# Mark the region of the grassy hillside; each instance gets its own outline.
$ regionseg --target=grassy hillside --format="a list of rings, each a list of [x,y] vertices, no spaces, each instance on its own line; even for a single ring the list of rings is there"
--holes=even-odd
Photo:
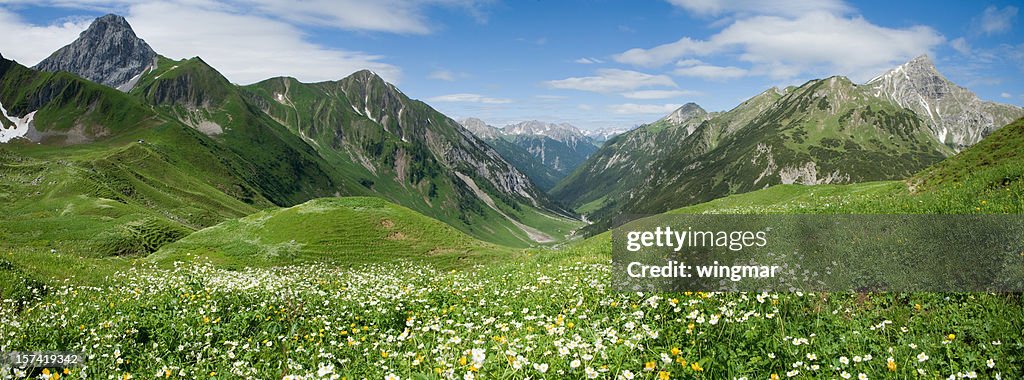
[[[1024,306],[1017,295],[934,293],[621,293],[611,288],[608,233],[556,250],[531,250],[515,256],[480,256],[480,265],[451,267],[459,261],[408,255],[402,261],[358,266],[309,264],[269,268],[225,268],[185,264],[166,269],[144,267],[117,272],[103,289],[60,284],[53,296],[26,294],[31,309],[0,308],[0,320],[19,322],[0,325],[0,335],[11,336],[10,347],[70,348],[96,355],[89,372],[119,377],[152,372],[190,377],[247,376],[264,378],[286,376],[377,378],[393,375],[403,378],[485,377],[508,378],[698,378],[702,379],[845,378],[945,378],[949,377],[1010,378],[1024,370],[1020,329]],[[454,229],[430,220],[408,226],[398,216],[410,211],[374,199],[350,198],[319,201],[274,213],[263,213],[195,234],[209,233],[204,242],[232,249],[257,236],[260,245],[340,247],[326,254],[361,264],[380,247],[398,247],[386,237],[395,231],[428,232],[433,245],[467,247],[460,235],[438,235],[432,225],[448,231]],[[858,185],[778,186],[681,209],[674,212],[822,212],[859,209],[866,212],[900,211],[882,198],[898,196],[908,205],[918,200],[900,181]],[[374,237],[364,248],[344,244],[348,231]],[[331,240],[310,239],[297,225],[338,236]],[[346,223],[357,209],[367,216],[358,226]],[[1009,197],[989,202],[1001,210]],[[832,210],[831,201],[851,200]],[[395,217],[392,230],[381,219]],[[990,178],[982,176],[967,182],[983,183]],[[321,226],[307,221],[338,221]],[[228,256],[212,256],[223,264]],[[855,205],[879,205],[871,210]],[[953,193],[974,191],[957,187]]]
[[[973,146],[961,152],[956,156],[931,167],[914,176],[909,182],[917,188],[925,191],[960,182],[966,180],[979,171],[988,171],[1000,168],[1007,171],[1004,182],[1019,181],[1019,177],[1012,176],[1011,169],[1024,165],[1024,119],[1019,119],[997,130],[987,137]],[[1018,173],[1024,171],[1017,168]]]
[[[918,116],[877,97],[843,77],[833,77],[811,81],[783,93],[767,93],[728,112],[715,115],[655,157],[648,158],[649,170],[639,170],[627,177],[628,188],[612,193],[605,198],[581,204],[598,223],[591,231],[609,227],[618,215],[655,214],[683,206],[702,203],[728,195],[753,191],[780,184],[838,184],[906,178],[946,157],[953,151],[936,140]],[[568,184],[555,190],[560,191],[570,188]],[[603,173],[593,174],[600,179]]]
[[[222,267],[242,267],[316,263],[351,265],[409,259],[453,265],[460,261],[483,262],[502,254],[511,254],[511,250],[477,240],[446,224],[380,198],[351,197],[319,199],[288,208],[262,211],[240,219],[232,220],[204,229],[165,247],[147,259],[158,262],[189,261],[191,255],[201,256]]]
[[[538,243],[515,223],[525,223],[556,240],[580,223],[559,215],[560,209],[548,201],[545,195],[488,146],[469,134],[454,121],[422,102],[410,99],[393,86],[369,71],[361,71],[339,81],[304,83],[287,77],[269,79],[243,88],[246,100],[262,112],[308,142],[336,171],[341,183],[357,183],[363,193],[380,196],[447,223],[478,238],[505,245],[524,247]],[[530,220],[562,219],[557,223],[530,224]],[[463,177],[474,182],[471,187]]]

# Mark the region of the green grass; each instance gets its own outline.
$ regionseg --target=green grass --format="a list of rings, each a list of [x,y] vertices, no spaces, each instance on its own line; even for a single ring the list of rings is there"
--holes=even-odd
[[[448,225],[382,199],[365,197],[319,199],[289,208],[264,211],[239,219],[231,220],[197,232],[165,247],[147,259],[156,262],[191,261],[194,254],[210,260],[220,267],[236,268],[299,264],[326,263],[341,265],[354,265],[412,259],[444,266],[462,266],[489,261],[500,255],[513,256],[515,251],[477,240]]]
[[[971,374],[980,378],[1009,378],[1024,371],[1023,304],[1019,294],[893,293],[617,293],[611,289],[609,232],[556,249],[514,250],[479,242],[447,225],[400,206],[375,198],[321,199],[287,209],[265,211],[197,232],[143,260],[126,258],[80,260],[60,252],[13,251],[0,262],[0,279],[17,292],[0,311],[0,320],[19,322],[0,325],[0,336],[10,336],[9,350],[70,349],[93,354],[87,374],[137,377],[168,373],[181,377],[321,377],[382,378],[387,375],[428,379],[471,376],[475,378],[586,378],[588,372],[607,379],[629,373],[641,378],[767,379],[773,374],[783,378],[858,378],[932,379]],[[1017,163],[1004,163],[926,192],[910,193],[905,182],[892,181],[838,186],[778,186],[671,211],[681,213],[893,213],[916,212],[1020,212],[1021,183],[1002,181],[1024,171]],[[59,266],[40,266],[44,255],[54,255]],[[65,378],[82,378],[82,370],[72,369]],[[89,271],[111,276],[69,277]]]
[[[787,377],[828,378],[864,373],[870,378],[943,378],[956,373],[1007,378],[1024,370],[1022,323],[1024,307],[1019,295],[911,293],[707,294],[628,294],[611,291],[608,233],[556,250],[506,251],[478,242],[446,225],[377,198],[322,199],[284,210],[263,212],[196,233],[151,257],[160,267],[123,260],[92,265],[96,271],[122,268],[96,288],[60,283],[45,296],[22,290],[23,306],[0,309],[0,319],[20,322],[0,326],[0,335],[13,337],[9,349],[72,349],[93,354],[87,374],[137,377],[168,373],[189,378],[234,377],[331,376],[380,378],[393,373],[403,378],[485,377],[512,378],[585,378],[589,370],[607,379],[629,372],[640,378],[700,378],[715,379]],[[831,210],[824,204],[845,198],[844,210],[904,192],[913,201],[899,181],[846,186],[782,186],[727,198],[674,212],[817,212]],[[432,246],[480,250],[478,255],[457,254],[460,259],[430,257]],[[167,260],[190,259],[189,253],[199,253],[198,262],[212,262],[214,266],[191,263],[165,264]],[[903,203],[885,201],[865,211],[872,212]],[[241,266],[228,251],[245,254],[248,269]],[[84,376],[77,368],[64,378]],[[400,231],[407,239],[387,239]],[[986,176],[966,183],[987,183]],[[380,252],[390,255],[382,265]]]
[[[953,159],[944,161],[918,174],[910,182],[923,190],[942,187],[943,185],[956,184],[970,177],[979,170],[987,171],[992,170],[999,171],[1001,167],[1014,166],[1024,163],[1024,151],[1020,148],[1024,147],[1024,119],[1020,119],[995,131],[992,135],[960,153]],[[1016,181],[1016,177],[1009,176],[1003,179],[1009,181]]]

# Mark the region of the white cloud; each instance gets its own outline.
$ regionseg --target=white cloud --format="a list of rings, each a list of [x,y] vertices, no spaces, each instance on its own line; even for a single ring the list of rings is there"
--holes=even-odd
[[[972,50],[968,42],[962,37],[954,39],[950,43],[951,47],[958,52],[963,55],[968,56],[972,54]]]
[[[626,92],[619,95],[629,99],[646,100],[663,99],[699,95],[699,92],[686,90],[643,90],[639,91]]]
[[[575,63],[584,64],[598,64],[603,63],[603,61],[599,59],[590,57],[583,57],[574,61]]]
[[[29,66],[34,65],[61,47],[75,40],[82,31],[88,26],[91,21],[65,22],[47,25],[32,25],[26,22],[19,16],[0,7],[0,25],[3,25],[3,31],[0,35],[0,52],[5,58],[15,60],[24,65]]]
[[[108,8],[125,15],[138,36],[143,38],[160,54],[176,59],[199,56],[233,82],[246,84],[276,76],[292,76],[304,81],[336,80],[362,69],[371,69],[389,81],[397,83],[401,78],[401,70],[396,66],[382,62],[384,56],[327,47],[307,41],[304,31],[278,17],[263,16],[252,12],[241,12],[234,8],[232,3],[213,3],[202,0],[136,1],[135,2],[95,1],[76,2],[67,6],[79,8]],[[74,39],[86,24],[43,27],[14,22],[0,22],[4,27],[3,37],[0,37],[0,50],[33,65],[56,49]],[[30,38],[43,32],[54,32],[48,38]],[[36,40],[45,42],[28,44],[23,42]],[[61,2],[52,2],[52,6],[63,6]]]
[[[795,16],[817,11],[824,11],[837,14],[849,12],[851,8],[841,0],[775,0],[771,1],[755,0],[733,0],[729,1],[715,0],[667,0],[672,4],[685,10],[703,16],[717,16],[736,13],[744,14],[748,13],[761,14]]]
[[[738,55],[739,60],[752,63],[751,74],[787,78],[806,73],[819,74],[843,74],[858,80],[867,79],[893,66],[925,53],[944,41],[942,36],[929,27],[917,26],[899,29],[877,26],[860,17],[850,18],[826,12],[811,12],[795,18],[775,16],[756,16],[737,20],[707,40],[694,40],[686,36],[675,42],[648,49],[632,49],[615,56],[616,61],[639,66],[658,67],[678,59],[727,53]]]
[[[499,104],[505,104],[512,103],[512,99],[496,98],[486,97],[480,94],[466,93],[459,93],[457,94],[452,94],[433,97],[428,99],[429,101],[438,102],[467,103]]]
[[[982,33],[989,35],[1002,33],[1011,30],[1014,22],[1018,13],[1018,8],[1013,6],[1008,6],[1002,9],[995,6],[990,6],[985,9],[980,17],[975,20],[976,25]]]
[[[602,93],[606,93],[626,91],[642,88],[657,87],[677,87],[674,81],[666,75],[653,75],[635,71],[616,69],[598,69],[595,76],[583,77],[574,77],[558,80],[553,80],[544,82],[548,87],[560,89],[569,89]]]
[[[1005,92],[1002,92],[1000,95],[1002,98],[1009,99],[1013,98],[1013,95],[1009,93]]]
[[[199,56],[234,82],[249,83],[275,76],[293,76],[304,81],[336,80],[361,69],[370,69],[391,82],[399,82],[400,68],[381,62],[383,56],[324,47],[305,40],[303,31],[287,23],[256,16],[232,13],[215,8],[186,7],[164,2],[153,2],[131,6],[127,17],[137,34],[148,42],[158,53],[176,58]]]
[[[490,0],[377,0],[373,1],[355,0],[236,0],[222,1],[198,0],[3,0],[7,3],[119,12],[138,4],[155,3],[171,3],[184,8],[198,7],[232,13],[250,15],[295,24],[312,25],[339,29],[406,34],[427,34],[437,29],[437,23],[427,19],[425,15],[428,8],[441,7],[461,9],[482,23],[487,20],[482,8]]]
[[[456,80],[456,75],[450,71],[446,70],[436,70],[428,75],[428,79],[433,79],[452,82]]]
[[[659,114],[657,115],[668,114],[682,106],[679,104],[642,104],[626,103],[624,104],[614,104],[608,106],[609,111],[615,114],[624,115],[644,115]]]
[[[660,66],[673,61],[683,56],[689,55],[706,54],[711,53],[715,46],[706,41],[695,40],[688,37],[683,37],[675,42],[661,45],[649,49],[635,48],[614,56],[613,59],[617,62],[639,66],[650,67]]]
[[[698,60],[689,60],[679,61],[676,65],[680,67],[673,71],[675,75],[697,77],[712,80],[718,80],[735,79],[748,75],[748,70],[733,66],[718,66],[706,64]]]

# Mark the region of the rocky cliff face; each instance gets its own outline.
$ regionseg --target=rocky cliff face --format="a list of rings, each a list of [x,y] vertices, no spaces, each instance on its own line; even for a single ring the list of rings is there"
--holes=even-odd
[[[152,66],[157,55],[145,41],[137,37],[127,22],[123,17],[111,14],[98,18],[72,43],[61,48],[35,66],[37,70],[52,72],[65,71],[73,73],[95,82],[127,92],[131,89],[144,71]]]
[[[895,68],[884,74],[869,81],[866,85],[876,96],[887,99],[900,106],[912,110],[925,120],[933,135],[941,142],[955,149],[960,150],[977,142],[993,131],[1024,115],[1024,110],[1015,106],[982,101],[972,92],[951,82],[938,72],[930,58],[923,55]]]

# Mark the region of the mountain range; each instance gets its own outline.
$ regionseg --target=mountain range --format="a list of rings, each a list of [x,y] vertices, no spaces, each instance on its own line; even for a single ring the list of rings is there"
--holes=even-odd
[[[57,160],[71,167],[64,193],[49,196],[82,196],[113,200],[153,212],[118,216],[124,219],[152,219],[180,230],[197,229],[265,207],[295,205],[315,198],[343,195],[375,195],[410,208],[485,240],[514,245],[553,241],[551,230],[571,225],[570,213],[555,205],[529,178],[453,120],[420,101],[413,100],[369,70],[360,71],[338,81],[306,83],[282,76],[246,86],[234,85],[199,57],[175,61],[153,52],[121,16],[108,15],[96,20],[74,41],[30,69],[10,60],[0,60],[0,103],[4,108],[5,152],[38,166],[57,165]],[[556,220],[546,232],[530,226],[532,220]],[[125,220],[111,223],[110,230],[124,229]],[[217,199],[221,205],[197,199]]]
[[[708,113],[692,102],[657,121],[611,139],[550,192],[554,198],[600,222],[590,228],[595,232],[615,224],[614,219],[655,213],[780,184],[806,184],[847,183],[904,178],[971,145],[998,128],[1024,115],[1023,109],[1013,106],[981,101],[973,93],[948,81],[937,71],[928,56],[921,56],[862,85],[839,76],[809,81],[800,86],[769,89],[726,112]]]
[[[555,124],[533,120],[508,125],[502,128],[496,128],[479,119],[468,118],[460,121],[463,126],[492,147],[517,168],[528,176],[543,190],[548,191],[559,181],[565,177],[597,150],[597,143],[581,130],[567,123]]]
[[[335,81],[305,83],[290,77],[278,77],[243,86],[233,84],[199,57],[176,60],[157,54],[120,15],[98,17],[76,40],[30,68],[0,57],[0,145],[1,211],[11,216],[2,231],[4,238],[50,245],[56,239],[29,226],[74,224],[74,239],[59,239],[110,254],[150,252],[191,232],[262,210],[294,206],[318,198],[342,196],[377,196],[447,224],[476,238],[513,247],[555,242],[580,226],[577,212],[595,222],[586,231],[600,232],[622,220],[782,184],[836,184],[905,178],[975,144],[1024,113],[1019,107],[983,101],[945,78],[924,55],[860,85],[838,75],[784,88],[770,88],[725,112],[710,112],[691,102],[656,121],[636,128],[587,132],[568,124],[527,121],[498,128],[472,118],[456,122],[365,69]]]

